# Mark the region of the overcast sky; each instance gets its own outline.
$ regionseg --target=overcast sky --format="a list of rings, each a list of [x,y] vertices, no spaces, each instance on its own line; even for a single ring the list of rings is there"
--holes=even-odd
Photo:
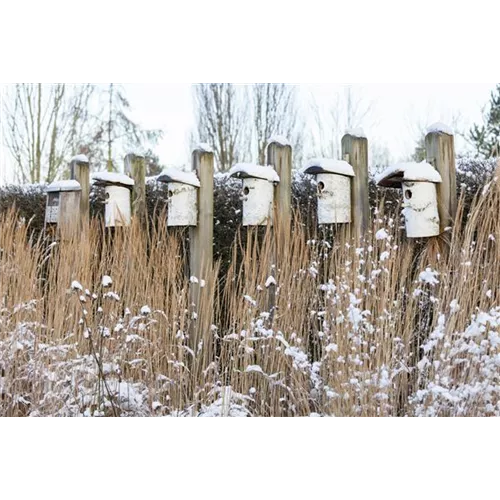
[[[426,126],[438,121],[450,124],[454,117],[461,116],[461,127],[465,130],[473,123],[481,120],[481,111],[489,99],[489,94],[496,83],[458,83],[421,84],[401,83],[397,84],[385,83],[352,84],[356,94],[366,104],[371,104],[372,112],[364,124],[365,131],[371,141],[376,142],[379,146],[389,148],[393,159],[397,161],[403,159],[413,151],[418,126]],[[158,128],[164,130],[164,138],[156,149],[162,163],[166,165],[185,165],[189,160],[189,136],[194,123],[193,117],[191,84],[134,83],[123,85],[133,109],[132,117],[146,128]],[[320,106],[328,106],[333,102],[336,93],[344,89],[342,84],[298,84],[300,101],[307,116],[308,104],[313,97]],[[7,156],[4,149],[0,161],[1,174],[0,183],[10,179]],[[457,140],[457,150],[464,147],[463,141]]]

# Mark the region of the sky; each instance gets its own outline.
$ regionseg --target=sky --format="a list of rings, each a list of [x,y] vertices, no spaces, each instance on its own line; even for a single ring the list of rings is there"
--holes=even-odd
[[[371,112],[363,125],[369,140],[389,149],[393,160],[400,161],[412,153],[419,128],[425,127],[439,121],[451,125],[458,116],[460,128],[467,130],[473,123],[481,121],[483,107],[488,103],[490,91],[494,89],[495,83],[355,83],[351,84],[297,84],[306,128],[311,115],[309,104],[313,99],[319,106],[327,108],[333,103],[335,94],[343,91],[346,85],[352,85],[356,96],[366,105],[371,105]],[[123,85],[132,107],[132,118],[137,121],[145,128],[160,129],[164,130],[164,137],[155,149],[162,164],[181,166],[189,163],[189,137],[194,124],[191,83],[131,83]],[[3,147],[0,151],[0,184],[12,180],[9,155]],[[466,144],[457,137],[457,151],[463,150]]]

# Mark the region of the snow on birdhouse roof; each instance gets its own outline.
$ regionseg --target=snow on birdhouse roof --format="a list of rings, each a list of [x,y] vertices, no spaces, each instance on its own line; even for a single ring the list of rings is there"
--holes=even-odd
[[[427,182],[439,184],[442,183],[442,178],[438,171],[431,165],[424,161],[421,163],[403,163],[395,165],[387,169],[375,178],[377,185],[384,187],[399,188],[403,182]]]
[[[59,181],[51,183],[47,188],[47,192],[51,193],[58,192],[81,191],[81,185],[75,180],[68,180],[64,181]]]
[[[89,160],[87,156],[83,154],[81,154],[72,158],[71,162],[80,163],[89,163]]]
[[[118,173],[106,172],[93,173],[92,178],[96,183],[108,185],[111,184],[116,184],[125,186],[130,187],[134,186],[134,180],[126,175]]]
[[[195,151],[199,151],[205,153],[214,153],[214,151],[212,147],[207,143],[201,143],[196,146]]]
[[[274,168],[270,166],[262,166],[251,164],[242,164],[244,163],[235,165],[229,172],[228,175],[230,177],[247,178],[253,178],[265,180],[278,183],[280,182],[280,178]]]
[[[364,138],[366,139],[367,137],[363,129],[364,128],[359,127],[357,128],[347,129],[345,133],[345,135],[349,135],[356,138]]]
[[[157,182],[170,183],[177,183],[189,185],[198,188],[202,187],[201,186],[200,182],[195,172],[187,172],[174,168],[167,168],[161,175],[157,177]]]
[[[281,145],[282,147],[286,147],[291,146],[291,144],[289,140],[284,136],[278,135],[276,135],[271,137],[268,141],[268,145],[273,143]]]
[[[434,133],[439,133],[446,134],[452,136],[454,135],[452,128],[442,123],[438,122],[430,126],[427,130],[427,134]]]
[[[139,158],[145,158],[145,154],[141,149],[137,149],[135,150],[129,151],[126,157],[133,156]]]
[[[314,175],[322,174],[327,173],[345,176],[350,177],[355,177],[354,169],[350,164],[345,161],[321,158],[317,158],[309,161],[306,166],[302,169],[302,173]]]

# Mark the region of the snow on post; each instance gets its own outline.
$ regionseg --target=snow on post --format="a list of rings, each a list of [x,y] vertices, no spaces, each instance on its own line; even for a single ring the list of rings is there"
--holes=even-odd
[[[45,218],[45,231],[54,237],[57,235],[64,240],[69,240],[80,233],[80,212],[82,190],[80,184],[74,180],[54,182],[47,187],[47,200]]]
[[[312,159],[301,172],[316,176],[318,187],[318,222],[320,225],[327,224],[346,224],[351,223],[352,219],[351,194],[351,186],[352,180],[355,176],[352,166],[348,162],[329,159]]]
[[[342,140],[342,151],[343,159],[353,167],[355,175],[352,179],[351,188],[352,233],[358,240],[362,239],[368,230],[370,223],[369,184],[368,155],[368,141],[362,129],[356,129],[347,131]]]
[[[131,223],[131,191],[134,186],[134,180],[123,174],[107,172],[100,172],[93,175],[92,177],[95,184],[104,188],[106,193],[105,210],[105,219],[106,227],[128,227]]]
[[[135,152],[127,154],[124,160],[125,170],[125,174],[134,180],[134,185],[132,193],[132,213],[135,217],[139,217],[142,222],[146,221],[147,214],[146,195],[146,161],[144,155]]]
[[[88,226],[90,218],[90,163],[88,157],[82,153],[72,158],[70,165],[70,178],[78,182],[81,187],[80,210],[80,216],[82,228],[85,231]]]
[[[166,183],[168,186],[168,210],[167,227],[195,227],[198,223],[198,191],[201,186],[198,178],[195,172],[184,172],[175,168],[171,168],[164,171],[157,179],[158,182]]]
[[[442,181],[437,187],[438,210],[440,221],[440,230],[441,234],[445,234],[446,228],[452,226],[456,217],[458,202],[457,198],[456,177],[456,164],[454,138],[453,132],[450,128],[443,124],[438,123],[430,126],[425,140],[427,155],[427,162],[432,165],[440,174]]]
[[[280,179],[276,171],[271,166],[262,166],[250,164],[237,164],[229,171],[229,176],[243,179],[243,189],[242,193],[243,203],[243,226],[247,227],[252,226],[265,226],[272,223],[275,185],[279,184]]]
[[[382,187],[397,188],[402,187],[404,202],[404,214],[406,221],[406,229],[408,238],[428,238],[437,236],[441,233],[437,194],[437,186],[442,183],[442,178],[438,171],[427,162],[420,163],[408,163],[398,164],[387,169],[376,178],[377,184]]]

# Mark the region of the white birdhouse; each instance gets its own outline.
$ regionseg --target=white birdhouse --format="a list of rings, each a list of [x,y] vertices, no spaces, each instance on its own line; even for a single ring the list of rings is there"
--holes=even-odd
[[[158,182],[168,183],[168,212],[167,227],[196,227],[198,224],[198,194],[200,187],[200,182],[195,172],[185,172],[171,168],[158,177]]]
[[[96,184],[105,188],[105,223],[106,227],[125,227],[131,225],[131,191],[134,186],[134,180],[127,176],[122,174],[103,172],[92,175]]]
[[[243,188],[242,192],[243,206],[243,226],[247,227],[252,226],[266,226],[272,222],[275,186],[281,181],[276,171],[271,166],[260,166],[248,164],[239,164],[230,169],[229,176],[239,178],[243,180]]]
[[[441,176],[435,168],[426,162],[420,163],[410,163],[400,164],[390,168],[377,177],[377,184],[382,187],[397,188],[403,188],[404,213],[408,238],[428,238],[438,236],[440,232],[440,221],[438,209],[437,184],[443,183]]]
[[[46,228],[51,226],[58,229],[65,235],[69,235],[79,229],[80,209],[81,191],[82,193],[81,185],[75,180],[63,181],[55,182],[49,185],[47,191],[47,200],[45,218],[45,226]]]
[[[348,224],[352,222],[351,185],[355,174],[352,166],[348,162],[326,159],[315,159],[310,161],[302,171],[306,174],[315,175],[318,186],[318,222],[321,225],[334,224]]]

